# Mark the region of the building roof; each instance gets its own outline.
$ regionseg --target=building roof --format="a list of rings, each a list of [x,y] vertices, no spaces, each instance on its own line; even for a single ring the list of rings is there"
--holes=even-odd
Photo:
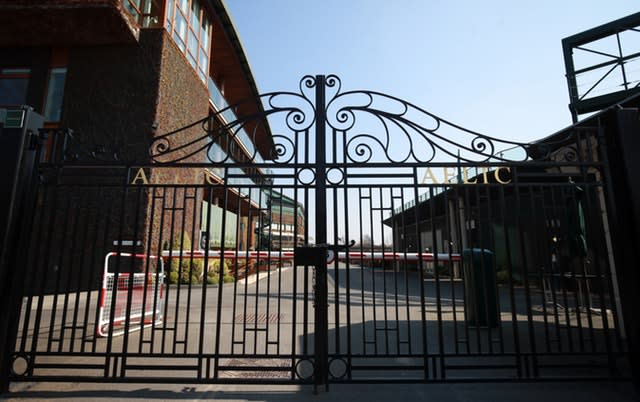
[[[597,126],[600,119],[607,117],[612,110],[626,108],[636,108],[640,107],[640,93],[634,93],[622,101],[616,103],[596,113],[558,131],[534,142],[531,144],[554,144],[561,146],[563,141],[567,139],[570,136],[571,132],[577,129]],[[529,148],[530,156],[536,160],[535,146]]]
[[[217,53],[224,56],[215,60],[216,70],[212,72],[213,78],[218,82],[224,82],[225,96],[230,105],[238,105],[236,112],[240,116],[262,115],[264,111],[257,85],[253,76],[251,67],[233,21],[227,10],[224,0],[208,0],[215,13],[224,32],[214,32],[214,37],[212,43],[212,54],[214,58]],[[272,159],[275,155],[273,137],[266,117],[262,122],[252,126],[250,122],[247,127],[247,132],[256,132],[256,146],[264,159]],[[232,50],[226,47],[224,41],[216,40],[216,35],[224,34],[227,43],[231,44]],[[242,71],[244,78],[248,84],[248,88],[237,75],[238,68]],[[256,102],[247,102],[254,99]]]

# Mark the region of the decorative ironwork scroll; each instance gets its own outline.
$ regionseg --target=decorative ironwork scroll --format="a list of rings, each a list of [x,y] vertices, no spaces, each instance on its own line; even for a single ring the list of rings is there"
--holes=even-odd
[[[300,147],[310,147],[311,142],[300,145],[291,134],[311,130],[315,122],[316,108],[325,108],[328,127],[334,131],[336,151],[343,152],[343,164],[384,163],[430,163],[460,161],[477,163],[521,162],[531,158],[531,150],[535,151],[537,160],[548,158],[548,152],[543,144],[531,144],[493,137],[460,126],[402,99],[379,92],[363,90],[343,91],[341,80],[336,75],[328,75],[325,81],[327,96],[326,105],[316,105],[313,95],[317,80],[311,76],[304,76],[299,83],[298,92],[272,92],[261,95],[259,99],[265,110],[251,115],[240,115],[239,111],[246,102],[230,106],[188,126],[157,136],[153,141],[149,149],[153,161],[160,163],[172,163],[189,160],[204,151],[207,161],[218,164],[234,163],[227,153],[220,157],[213,149],[216,145],[231,141],[246,145],[248,158],[252,162],[261,161],[258,149],[251,145],[256,142],[258,132],[266,127],[267,120],[271,126],[283,127],[285,133],[275,132],[272,137],[274,142],[271,157],[276,164],[288,163],[294,160]]]

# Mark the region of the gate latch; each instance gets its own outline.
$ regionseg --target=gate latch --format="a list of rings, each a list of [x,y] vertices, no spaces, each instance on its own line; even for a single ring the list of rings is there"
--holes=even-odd
[[[303,265],[307,266],[333,262],[336,256],[336,253],[340,250],[346,250],[354,245],[355,241],[352,240],[350,243],[342,245],[329,245],[325,244],[307,245],[295,248],[294,253],[294,263],[296,266]]]
[[[306,266],[315,266],[321,264],[326,263],[328,249],[326,245],[310,245],[306,246],[296,247],[294,251],[294,265],[299,266],[301,265]]]

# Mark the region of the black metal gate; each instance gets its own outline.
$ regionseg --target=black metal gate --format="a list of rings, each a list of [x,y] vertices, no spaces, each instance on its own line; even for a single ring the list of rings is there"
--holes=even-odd
[[[314,383],[383,381],[416,382],[620,377],[627,375],[626,345],[621,319],[607,209],[610,202],[605,138],[597,128],[572,130],[566,135],[529,144],[500,140],[466,130],[399,99],[373,91],[342,91],[337,76],[303,77],[298,91],[264,94],[265,114],[237,120],[232,107],[187,128],[154,138],[148,161],[127,163],[83,158],[81,148],[74,148],[68,135],[56,135],[47,160],[38,164],[33,193],[24,200],[33,213],[24,214],[15,253],[4,268],[12,272],[16,303],[5,320],[14,327],[15,341],[8,352],[9,380],[214,383]],[[273,132],[275,160],[265,162],[251,145],[263,118],[268,117]]]

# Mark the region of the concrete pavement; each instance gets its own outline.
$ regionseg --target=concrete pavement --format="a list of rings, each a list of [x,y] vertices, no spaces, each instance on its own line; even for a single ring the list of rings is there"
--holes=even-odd
[[[203,385],[199,386],[156,384],[95,384],[73,383],[20,383],[12,384],[10,393],[1,395],[5,401],[35,401],[56,399],[81,401],[88,400],[130,401],[141,400],[179,400],[183,401],[212,400],[230,402],[288,402],[305,401],[310,402],[339,401],[362,402],[392,401],[483,402],[517,401],[522,402],[590,402],[613,401],[617,402],[640,401],[629,382],[591,382],[485,383],[407,384],[332,384],[328,393],[323,390],[314,396],[312,386],[216,385]]]
[[[62,400],[209,400],[232,401],[343,401],[360,402],[391,401],[442,401],[446,402],[485,401],[527,401],[543,402],[640,401],[629,382],[609,382],[592,381],[586,382],[470,383],[424,384],[332,384],[329,392],[320,391],[319,395],[313,395],[313,387],[292,385],[190,385],[179,384],[59,383],[24,382],[11,384],[11,392],[0,396],[0,398],[12,401],[57,399]],[[287,270],[285,275],[272,276],[262,281],[253,281],[239,296],[228,292],[233,286],[224,289],[228,298],[223,299],[223,322],[229,322],[235,316],[231,313],[234,299],[238,310],[245,304],[260,307],[260,313],[269,305],[272,311],[288,314],[296,298],[294,293],[286,293],[293,285],[291,270]],[[350,279],[353,295],[349,305],[357,312],[366,307],[366,319],[373,310],[370,305],[375,300],[376,309],[382,309],[377,316],[384,317],[386,293],[381,290],[374,292],[356,275]],[[176,322],[189,311],[192,317],[200,317],[200,290],[192,289],[192,305],[176,303],[180,308],[172,319]],[[414,288],[421,285],[414,281],[407,281],[409,288],[400,293],[408,295],[406,304],[413,309],[411,295],[419,293]],[[385,286],[384,277],[392,274],[371,272],[371,280],[375,276],[377,287]],[[276,288],[281,296],[281,300],[270,298],[263,295],[270,286]],[[293,313],[278,321],[278,325],[292,325]],[[341,317],[345,316],[344,297],[342,292],[340,296],[332,296],[340,301]],[[215,311],[217,304],[216,297],[210,297],[206,308]],[[283,330],[280,341],[284,345],[292,342],[286,339],[290,331]],[[354,313],[352,320],[353,328],[357,329],[362,320]],[[115,337],[113,348],[118,349],[124,342],[123,337]],[[185,336],[189,333],[184,327],[184,339],[195,340],[197,336]],[[209,324],[215,315],[207,314],[204,324]],[[449,304],[443,303],[444,314],[449,314]],[[338,284],[347,277],[341,271],[339,281],[335,278]],[[138,332],[132,335],[128,341],[135,343]],[[432,284],[423,284],[430,295]],[[391,298],[389,308],[394,307],[396,300]],[[450,288],[443,287],[445,295],[450,293]],[[104,340],[97,339],[97,346],[101,346]],[[395,281],[387,280],[389,284],[396,286]],[[435,312],[430,310],[426,312],[431,317]],[[330,282],[332,290],[334,277],[330,277]],[[192,331],[199,327],[192,323]],[[212,288],[213,295],[217,293],[217,288]],[[175,291],[168,298],[176,297]],[[411,316],[418,314],[411,309]],[[303,289],[301,282],[297,289]],[[296,322],[300,322],[300,317],[296,317]]]

